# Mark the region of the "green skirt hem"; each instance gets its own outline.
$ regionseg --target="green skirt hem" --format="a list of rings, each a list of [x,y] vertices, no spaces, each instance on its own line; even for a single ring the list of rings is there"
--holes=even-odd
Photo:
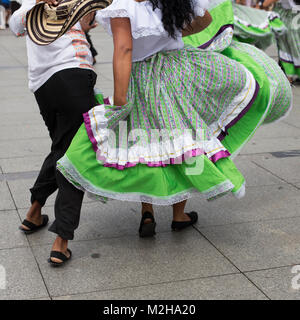
[[[108,200],[115,200],[150,203],[156,205],[171,205],[191,198],[196,196],[211,201],[232,192],[237,198],[241,198],[245,192],[245,180],[236,168],[236,175],[235,182],[239,181],[238,185],[234,186],[232,182],[219,174],[219,177],[216,176],[216,184],[207,189],[203,186],[201,191],[186,181],[184,181],[178,174],[178,180],[174,179],[175,184],[178,184],[170,194],[163,196],[153,192],[147,183],[143,185],[139,184],[139,188],[132,188],[136,191],[126,191],[121,186],[119,191],[117,191],[118,187],[114,190],[100,187],[101,181],[98,177],[99,184],[97,185],[93,183],[77,170],[75,165],[71,161],[66,155],[58,161],[57,169],[65,176],[65,178],[77,188],[87,193],[89,197],[103,202],[104,204]],[[166,171],[168,168],[174,171],[174,166],[172,166],[161,168],[150,168],[140,164],[139,166],[131,168],[125,170],[126,174],[134,175],[135,171],[140,171],[140,169],[153,172],[154,171]],[[115,169],[103,167],[98,165],[98,170],[108,172],[112,177],[115,172],[118,176],[121,172]],[[117,185],[118,181],[111,181],[110,185]],[[122,180],[123,184],[127,184],[126,180]],[[132,189],[129,182],[128,190]],[[212,174],[208,173],[205,173],[206,176]],[[159,191],[163,194],[165,191]],[[135,190],[141,190],[138,192]],[[155,179],[154,177],[152,183]]]

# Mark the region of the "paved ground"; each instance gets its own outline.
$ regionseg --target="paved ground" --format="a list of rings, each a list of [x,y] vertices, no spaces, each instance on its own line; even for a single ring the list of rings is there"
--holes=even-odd
[[[51,269],[46,261],[54,235],[45,230],[27,237],[17,230],[29,206],[29,188],[32,184],[43,159],[49,149],[49,140],[33,96],[27,88],[25,39],[17,39],[8,31],[0,31],[0,243],[0,263],[6,270],[7,285],[5,290],[0,288],[0,299],[142,299],[174,298],[203,299],[300,299],[300,290],[292,289],[292,266],[300,263],[300,88],[294,88],[294,109],[289,118],[279,124],[266,126],[261,129],[237,159],[238,166],[245,175],[248,185],[246,198],[238,201],[229,196],[210,203],[195,199],[189,202],[188,207],[199,210],[200,218],[196,228],[173,234],[170,230],[171,213],[170,208],[159,208],[157,213],[158,233],[155,239],[143,240],[137,236],[139,220],[139,204],[112,202],[107,205],[101,205],[86,199],[83,207],[81,225],[71,246],[75,258],[64,268],[57,270]],[[112,50],[110,39],[99,29],[93,32],[93,38],[99,52],[97,68],[98,76],[98,86],[106,94],[112,94],[111,54]],[[53,196],[44,211],[53,219]],[[292,154],[286,153],[277,154],[272,152],[298,150]],[[271,56],[277,50],[271,49]]]

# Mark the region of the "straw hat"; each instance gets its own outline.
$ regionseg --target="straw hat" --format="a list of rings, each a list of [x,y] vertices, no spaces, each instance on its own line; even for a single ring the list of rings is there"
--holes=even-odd
[[[112,3],[112,0],[61,0],[58,6],[51,6],[45,3],[40,3],[35,6],[27,13],[26,26],[28,35],[33,42],[39,45],[46,45],[51,43],[64,34],[85,15],[93,11],[104,9]]]

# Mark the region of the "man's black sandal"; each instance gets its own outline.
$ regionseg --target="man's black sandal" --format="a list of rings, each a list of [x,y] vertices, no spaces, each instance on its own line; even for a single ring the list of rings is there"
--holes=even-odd
[[[144,212],[142,216],[139,229],[139,233],[140,237],[151,237],[155,235],[156,233],[155,231],[156,223],[152,213],[150,212]],[[146,219],[149,219],[153,222],[148,223],[144,223]]]
[[[49,217],[46,215],[42,215],[42,224],[40,225],[36,225],[33,223],[25,219],[22,223],[22,225],[23,225],[30,229],[29,230],[25,229],[21,226],[20,225],[19,229],[26,234],[30,234],[35,232],[39,230],[47,225],[49,221]]]
[[[61,266],[71,259],[72,255],[72,253],[70,249],[67,249],[67,250],[69,253],[69,257],[68,257],[61,252],[57,251],[51,251],[50,255],[50,259],[49,257],[48,261],[52,267],[57,267]],[[51,260],[51,258],[55,258],[60,260],[63,262],[56,262]]]
[[[173,219],[171,226],[172,230],[177,231],[179,231],[194,224],[198,221],[198,216],[197,212],[189,212],[191,213],[186,213],[190,218],[192,220],[188,221],[174,221]]]

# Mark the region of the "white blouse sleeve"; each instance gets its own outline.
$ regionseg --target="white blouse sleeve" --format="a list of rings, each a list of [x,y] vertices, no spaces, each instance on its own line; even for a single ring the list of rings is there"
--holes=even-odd
[[[110,19],[113,18],[129,18],[131,23],[131,27],[132,35],[134,39],[155,35],[159,36],[161,35],[165,35],[166,33],[161,20],[161,15],[158,13],[153,15],[153,8],[151,2],[147,1],[142,2],[138,2],[134,0],[113,0],[112,4],[106,8],[97,12],[96,17],[97,22],[102,25],[107,32],[111,35],[112,34],[111,30]]]
[[[209,5],[209,0],[193,0],[194,10],[195,15],[201,17],[205,15],[205,11],[208,9]]]

